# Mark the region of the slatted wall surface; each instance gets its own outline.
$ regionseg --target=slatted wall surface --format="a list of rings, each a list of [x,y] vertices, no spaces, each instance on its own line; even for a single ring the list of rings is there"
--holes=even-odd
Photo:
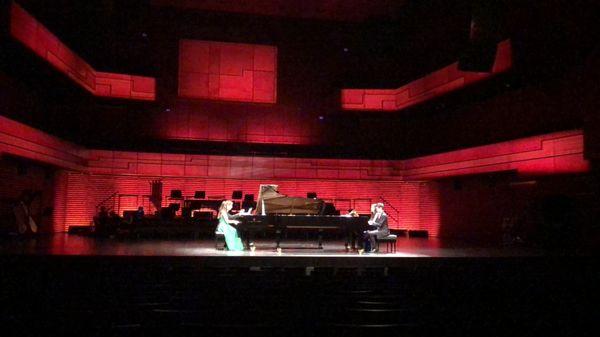
[[[69,171],[61,170],[54,173],[54,204],[52,216],[53,232],[60,232],[68,230],[66,225],[67,207],[67,195],[69,175],[68,172]]]
[[[437,182],[430,181],[428,182],[419,184],[419,228],[417,229],[427,230],[431,236],[438,236],[441,223],[440,208],[440,194]]]
[[[432,235],[436,234],[437,225],[422,207],[434,212],[438,209],[435,197],[421,197],[420,193],[430,193],[432,189],[425,189],[420,186],[429,184],[424,182],[339,180],[289,179],[267,179],[204,178],[102,175],[89,175],[72,172],[68,174],[67,208],[65,225],[89,225],[96,210],[96,205],[107,198],[116,191],[122,196],[117,210],[121,215],[124,210],[135,210],[139,205],[149,210],[150,181],[160,179],[163,183],[163,208],[172,202],[180,202],[169,198],[171,190],[181,190],[184,197],[193,197],[195,191],[205,191],[207,198],[231,198],[233,190],[242,190],[244,194],[254,194],[256,199],[260,184],[278,184],[280,193],[292,196],[306,197],[307,192],[315,192],[319,198],[334,202],[341,200],[341,211],[345,212],[349,203],[360,213],[368,214],[370,203],[379,202],[383,198],[389,203],[388,208],[391,216],[398,218],[390,206],[400,209],[399,222],[390,222],[390,228],[415,229],[428,229]]]
[[[341,104],[343,110],[353,110],[396,111],[404,109],[409,107],[463,88],[469,85],[492,77],[499,73],[507,72],[512,66],[512,49],[510,40],[504,40],[499,43],[493,67],[491,72],[480,72],[460,71],[458,61],[421,78],[395,89],[341,89]]]

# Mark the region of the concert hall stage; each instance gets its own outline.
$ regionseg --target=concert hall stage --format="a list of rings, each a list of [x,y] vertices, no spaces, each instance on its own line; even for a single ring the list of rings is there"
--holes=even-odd
[[[281,251],[276,251],[274,239],[260,239],[255,241],[256,249],[252,251],[235,252],[215,248],[215,241],[211,239],[192,240],[188,239],[143,239],[101,238],[69,234],[55,234],[28,238],[5,239],[0,248],[1,255],[50,256],[117,257],[168,257],[172,258],[183,257],[200,261],[206,266],[231,267],[319,267],[363,267],[398,266],[409,260],[422,259],[471,258],[495,258],[538,257],[546,255],[543,249],[512,246],[504,246],[478,245],[432,238],[413,238],[399,237],[396,246],[396,252],[388,252],[384,243],[378,253],[360,253],[356,250],[346,251],[342,240],[325,240],[321,250],[313,240],[283,240],[281,246]]]

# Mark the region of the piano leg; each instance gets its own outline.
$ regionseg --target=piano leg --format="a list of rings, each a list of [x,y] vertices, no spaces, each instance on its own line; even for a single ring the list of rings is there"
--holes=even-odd
[[[346,231],[344,237],[345,235],[345,250],[348,251],[349,251],[354,249],[354,241],[352,241],[352,233],[350,231]],[[350,247],[351,243],[352,242],[352,247]]]
[[[276,230],[276,249],[279,249],[280,247],[281,238],[282,234],[282,230],[281,229],[277,229],[279,230]]]
[[[322,243],[323,230],[321,229],[319,229],[318,234],[318,249],[322,249],[323,248]]]
[[[244,249],[249,250],[250,248],[250,235],[251,231],[247,230],[245,231],[244,232]]]

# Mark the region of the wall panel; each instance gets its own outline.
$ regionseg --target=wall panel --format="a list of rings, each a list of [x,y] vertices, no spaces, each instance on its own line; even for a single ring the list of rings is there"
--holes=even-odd
[[[347,110],[397,111],[456,90],[506,71],[512,67],[512,52],[510,40],[499,42],[493,67],[490,73],[483,73],[469,72],[458,70],[458,61],[428,75],[398,88],[385,90],[379,89],[341,89],[341,101],[342,109]]]
[[[272,46],[183,39],[179,43],[179,81],[178,92],[180,97],[258,103],[275,103],[277,99],[277,48]]]
[[[424,189],[420,187],[428,182],[414,182],[392,181],[388,182],[326,179],[249,179],[198,177],[151,176],[137,175],[132,176],[116,175],[83,175],[80,173],[68,172],[68,181],[66,225],[89,225],[96,210],[96,206],[117,192],[115,210],[121,214],[126,210],[134,210],[143,205],[147,212],[155,212],[149,202],[150,182],[159,178],[163,183],[163,198],[162,206],[166,207],[169,203],[178,201],[169,200],[170,191],[175,189],[183,191],[184,197],[192,198],[195,191],[205,191],[207,198],[230,198],[234,190],[242,190],[244,194],[253,194],[257,197],[259,184],[278,184],[280,193],[292,196],[306,197],[307,192],[317,192],[317,197],[341,206],[340,211],[345,212],[351,207],[364,214],[368,214],[371,203],[383,201],[390,215],[390,228],[430,230],[431,235],[437,235],[438,223],[435,223],[435,217],[424,215],[421,209],[425,209],[434,214],[437,207],[437,199],[433,196],[422,196],[421,193],[431,193],[431,189]]]
[[[20,6],[13,2],[11,8],[11,21],[10,30],[12,37],[19,41],[87,91],[94,95],[98,96],[140,100],[155,100],[155,79],[150,77],[135,76],[131,75],[102,72],[96,70],[67,46],[57,37]]]

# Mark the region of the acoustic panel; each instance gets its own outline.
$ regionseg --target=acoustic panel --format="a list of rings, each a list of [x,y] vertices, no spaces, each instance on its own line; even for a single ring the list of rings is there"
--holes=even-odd
[[[13,2],[11,7],[10,24],[10,32],[12,37],[23,44],[59,71],[64,74],[80,86],[95,96],[140,100],[155,100],[155,78],[103,72],[97,71],[67,46],[57,37],[19,5]]]
[[[454,151],[401,161],[400,173],[405,180],[413,180],[434,179],[457,176],[506,171],[515,171],[521,176],[536,176],[579,173],[589,172],[590,168],[590,162],[584,158],[583,133],[580,129],[543,135]]]
[[[437,198],[433,196],[422,196],[421,193],[430,193],[435,186],[425,189],[426,182],[412,182],[392,181],[382,184],[378,181],[306,179],[267,179],[203,178],[162,176],[163,190],[180,189],[185,197],[192,197],[197,189],[205,190],[207,196],[219,196],[227,198],[237,189],[257,193],[260,185],[267,182],[279,185],[279,191],[287,195],[303,197],[309,192],[316,192],[320,198],[327,199],[342,207],[341,211],[345,212],[349,208],[355,208],[359,213],[369,214],[370,203],[383,201],[390,216],[390,227],[400,229],[428,230],[434,237],[437,233],[436,229],[439,225],[436,221]],[[72,172],[68,174],[68,190],[66,198],[65,226],[79,225],[88,225],[96,211],[96,205],[116,193],[123,195],[110,202],[118,213],[128,210],[136,210],[140,205],[150,212],[155,211],[147,196],[150,195],[150,178],[146,176],[114,175],[83,175]],[[162,207],[167,207],[171,201],[166,196],[162,202]]]
[[[273,46],[194,40],[183,39],[179,44],[179,97],[259,103],[275,103],[277,96],[276,84],[277,70],[277,48]]]
[[[301,112],[283,108],[275,109],[253,106],[246,109],[229,109],[225,106],[214,107],[212,102],[187,102],[178,102],[170,111],[162,111],[158,113],[153,124],[160,138],[165,139],[188,140],[274,144],[312,145],[321,143],[324,124],[319,122],[316,118],[309,118]]]
[[[85,170],[87,166],[87,157],[83,148],[74,144],[67,142],[36,129],[2,116],[0,116],[0,156],[7,154],[13,156],[26,158],[36,162],[50,164],[57,167],[79,171]]]
[[[469,85],[491,77],[497,74],[505,72],[512,67],[512,51],[510,40],[505,40],[498,44],[493,66],[491,72],[470,72],[458,70],[458,61],[417,80],[395,89],[341,89],[341,95],[342,110],[398,111],[417,104],[462,88]]]

